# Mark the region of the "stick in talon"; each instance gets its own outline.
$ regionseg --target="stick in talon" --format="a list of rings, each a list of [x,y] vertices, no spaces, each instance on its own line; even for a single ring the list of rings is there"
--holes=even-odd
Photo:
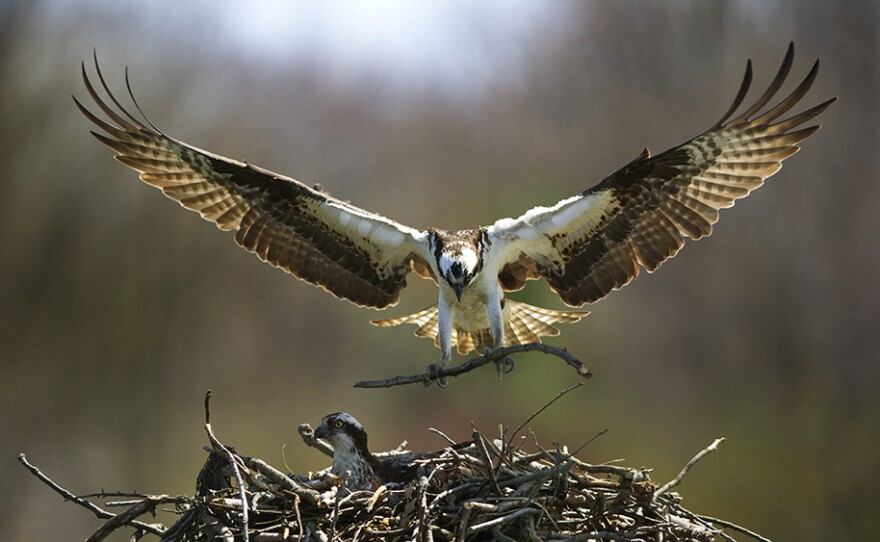
[[[554,356],[562,360],[576,371],[579,376],[586,379],[592,377],[590,370],[579,360],[564,349],[540,343],[529,343],[509,346],[493,351],[490,355],[477,357],[459,365],[442,369],[441,373],[444,380],[448,377],[452,376],[456,377],[493,362],[497,359],[502,359],[516,353],[529,352],[535,351]],[[403,375],[381,380],[369,380],[356,382],[353,387],[362,388],[375,388],[390,387],[407,384],[431,382],[433,377],[440,376],[436,373],[430,375],[427,370],[421,373],[413,375]]]
[[[424,371],[425,380],[423,386],[428,387],[435,382],[439,388],[444,389],[448,384],[448,379],[442,374],[448,365],[441,360],[440,362],[429,364]]]
[[[504,374],[508,374],[512,373],[515,368],[515,362],[510,358],[505,356],[505,357],[499,360],[495,361],[496,367],[498,374],[500,380]]]

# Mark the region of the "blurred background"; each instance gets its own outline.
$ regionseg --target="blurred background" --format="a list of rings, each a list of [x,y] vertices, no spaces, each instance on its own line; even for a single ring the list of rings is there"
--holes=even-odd
[[[203,394],[213,389],[213,423],[219,438],[240,451],[298,471],[323,469],[328,460],[301,443],[295,426],[343,409],[366,425],[373,449],[388,449],[407,439],[414,450],[442,448],[430,425],[461,441],[470,438],[470,420],[487,434],[516,424],[578,378],[555,358],[520,356],[515,371],[500,382],[490,367],[451,381],[448,389],[353,390],[354,381],[419,372],[440,353],[408,328],[378,329],[368,320],[410,313],[435,302],[436,287],[413,277],[399,307],[380,313],[357,308],[262,264],[225,234],[142,183],[87,133],[91,124],[76,111],[69,94],[86,98],[79,67],[96,49],[107,81],[122,95],[125,65],[142,108],[168,133],[197,146],[276,170],[414,227],[471,228],[586,189],[648,147],[658,153],[710,127],[730,105],[749,57],[755,64],[754,96],[767,87],[791,40],[797,44],[789,91],[819,57],[823,68],[803,107],[840,95],[840,101],[819,119],[823,126],[767,185],[723,215],[713,237],[686,247],[678,257],[594,306],[592,315],[549,342],[570,349],[596,376],[531,423],[540,440],[577,447],[603,428],[609,431],[579,454],[585,460],[653,467],[656,481],[668,482],[693,455],[721,435],[728,441],[688,475],[680,489],[688,507],[782,540],[868,539],[876,536],[880,444],[880,211],[880,3],[873,1],[602,2],[494,1],[347,2],[337,11],[322,3],[272,1],[192,2],[5,0],[0,3],[0,228],[5,236],[0,265],[0,540],[84,539],[100,522],[36,481],[15,461],[19,451],[75,494],[109,490],[191,494],[204,455]],[[554,309],[563,306],[543,283],[533,283],[517,298]]]

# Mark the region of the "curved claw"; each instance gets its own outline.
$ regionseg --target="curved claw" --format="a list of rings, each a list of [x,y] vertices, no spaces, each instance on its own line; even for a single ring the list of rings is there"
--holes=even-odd
[[[499,379],[501,379],[503,375],[511,373],[515,368],[515,363],[510,357],[506,357],[502,359],[494,362],[496,366],[496,369]]]
[[[492,362],[496,365],[496,370],[500,380],[504,374],[509,374],[515,369],[515,364],[513,360],[506,356],[505,358],[498,360]],[[487,357],[496,350],[486,346],[483,351],[483,356]]]
[[[432,384],[436,383],[439,388],[444,389],[448,384],[448,378],[438,375],[445,367],[445,363],[432,363],[427,366],[425,370],[425,375],[427,379],[424,383],[424,387],[428,387]]]

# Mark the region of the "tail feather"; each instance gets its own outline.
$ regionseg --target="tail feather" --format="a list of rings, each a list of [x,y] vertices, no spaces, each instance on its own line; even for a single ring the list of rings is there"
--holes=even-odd
[[[418,312],[409,315],[387,319],[374,320],[369,323],[382,327],[390,327],[405,324],[413,324],[423,326],[433,321],[435,326],[438,318],[438,308],[436,304]]]
[[[541,342],[541,336],[555,336],[560,334],[560,330],[553,325],[560,323],[574,323],[588,315],[589,311],[558,311],[539,307],[516,301],[506,300],[504,312],[505,316],[505,346]],[[434,305],[411,315],[388,319],[374,320],[372,324],[383,327],[389,327],[404,324],[413,324],[419,326],[415,332],[416,336],[434,339],[434,344],[439,347],[438,324],[438,306]],[[494,341],[490,329],[487,327],[479,330],[467,330],[457,327],[452,337],[452,344],[460,354],[464,355],[474,350],[480,353],[487,347],[494,347]]]

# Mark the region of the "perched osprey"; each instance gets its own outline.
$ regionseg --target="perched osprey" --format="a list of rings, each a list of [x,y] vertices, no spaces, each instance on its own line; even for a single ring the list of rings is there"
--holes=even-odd
[[[417,335],[432,338],[442,351],[439,363],[429,366],[429,375],[449,363],[454,345],[462,355],[473,349],[540,341],[540,337],[559,334],[554,324],[576,322],[588,312],[544,309],[505,298],[505,293],[522,289],[527,280],[545,278],[564,303],[578,308],[628,284],[643,268],[651,272],[679,251],[686,238],[697,239],[709,235],[721,209],[731,206],[780,169],[782,161],[798,151],[798,144],[817,130],[819,125],[796,129],[828,108],[834,98],[793,116],[783,117],[810,89],[818,70],[818,60],[801,84],[775,106],[759,114],[781,87],[793,63],[792,45],[769,89],[741,114],[729,120],[742,103],[751,83],[751,61],[732,106],[710,130],[653,158],[648,150],[591,188],[548,207],[535,207],[516,219],[504,218],[487,227],[456,231],[412,228],[330,196],[324,191],[261,168],[204,151],[170,137],[149,121],[131,97],[142,118],[130,114],[110,92],[95,61],[97,76],[112,105],[99,96],[82,66],[83,77],[88,93],[110,121],[102,120],[74,99],[81,112],[107,134],[91,133],[117,152],[116,159],[141,173],[139,178],[224,230],[236,230],[235,242],[261,259],[357,305],[381,309],[397,304],[410,270],[440,286],[438,304],[411,315],[372,322],[383,327],[409,323],[418,325]]]
[[[314,433],[314,437],[324,440],[333,448],[333,461],[330,472],[343,480],[344,487],[352,491],[373,490],[386,483],[406,483],[413,479],[417,470],[417,465],[412,462],[417,458],[417,454],[407,454],[379,459],[371,453],[367,444],[368,439],[366,431],[360,423],[348,413],[339,412],[324,416]]]

